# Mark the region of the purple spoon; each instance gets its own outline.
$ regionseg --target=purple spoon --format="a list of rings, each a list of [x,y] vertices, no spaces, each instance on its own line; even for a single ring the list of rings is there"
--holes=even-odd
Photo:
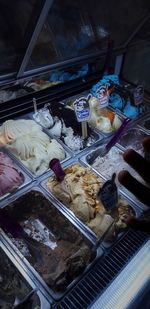
[[[103,157],[108,153],[110,149],[114,146],[122,134],[124,130],[127,126],[131,120],[130,118],[125,118],[127,119],[124,119],[120,127],[113,136],[107,144],[97,149],[87,156],[87,161],[91,166],[98,156]]]

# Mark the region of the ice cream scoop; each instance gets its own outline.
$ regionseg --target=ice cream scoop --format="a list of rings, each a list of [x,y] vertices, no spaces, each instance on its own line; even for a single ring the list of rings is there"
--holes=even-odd
[[[97,195],[98,197],[102,202],[106,210],[110,212],[112,208],[113,209],[117,205],[118,201],[118,194],[117,187],[115,183],[116,174],[114,173],[112,176],[112,178],[104,183],[104,184],[100,189]]]

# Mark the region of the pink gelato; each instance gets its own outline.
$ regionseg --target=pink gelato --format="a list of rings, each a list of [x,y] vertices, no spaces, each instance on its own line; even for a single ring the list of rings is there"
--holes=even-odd
[[[24,181],[24,177],[22,173],[17,170],[13,163],[13,162],[5,153],[1,152],[0,153],[0,196],[2,196],[7,193],[9,193],[16,190]]]

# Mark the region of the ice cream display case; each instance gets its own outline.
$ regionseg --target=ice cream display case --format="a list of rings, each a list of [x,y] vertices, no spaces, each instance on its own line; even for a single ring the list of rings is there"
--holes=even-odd
[[[149,31],[150,21],[150,5],[148,1],[139,0],[122,2],[90,0],[85,3],[79,0],[73,1],[48,0],[14,1],[7,0],[0,3],[0,55],[0,231],[0,308],[79,309],[97,308],[112,309],[138,309],[141,302],[146,309],[150,307],[148,296],[150,250],[149,235],[145,232],[128,228],[125,221],[130,217],[137,218],[149,218],[149,207],[141,202],[119,183],[118,174],[120,170],[127,170],[143,184],[143,180],[123,159],[123,152],[131,147],[141,155],[145,156],[141,141],[150,134],[150,82],[148,73],[150,65],[149,59],[150,45]]]

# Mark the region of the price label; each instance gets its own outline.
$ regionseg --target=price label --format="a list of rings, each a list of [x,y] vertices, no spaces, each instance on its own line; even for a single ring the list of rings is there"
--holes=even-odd
[[[134,91],[133,93],[134,99],[134,104],[137,106],[143,103],[144,89],[143,85],[138,85]]]
[[[74,105],[75,112],[76,116],[78,122],[88,121],[90,117],[90,113],[89,100],[91,97],[91,95],[90,95],[86,98],[87,97],[82,97],[76,100],[73,105]]]
[[[104,108],[104,107],[108,106],[109,101],[109,97],[108,84],[107,83],[103,85],[102,85],[97,89],[96,93],[96,97],[98,98],[100,106],[100,108]]]

